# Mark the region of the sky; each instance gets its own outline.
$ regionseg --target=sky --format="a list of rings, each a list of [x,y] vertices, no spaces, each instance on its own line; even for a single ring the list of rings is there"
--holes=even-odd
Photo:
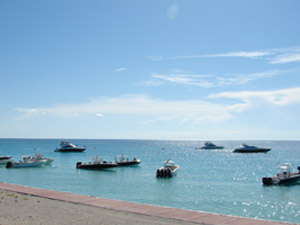
[[[300,134],[300,1],[294,0],[243,0],[209,0],[153,0],[149,1],[133,0],[53,0],[49,1],[31,0],[0,1],[0,138],[53,138],[132,139],[193,140],[299,140]]]

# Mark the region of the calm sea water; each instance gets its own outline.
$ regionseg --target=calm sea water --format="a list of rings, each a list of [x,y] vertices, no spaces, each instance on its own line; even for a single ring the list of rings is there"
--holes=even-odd
[[[262,186],[261,177],[274,175],[278,172],[276,168],[278,162],[290,162],[295,170],[300,163],[300,141],[244,141],[245,143],[262,147],[272,147],[271,151],[267,153],[251,154],[232,153],[232,150],[240,145],[243,141],[214,141],[215,144],[226,146],[224,150],[198,150],[194,148],[203,145],[204,141],[160,141],[138,140],[68,140],[72,143],[88,147],[84,153],[64,153],[54,152],[55,148],[59,146],[61,140],[47,139],[0,139],[0,150],[2,155],[12,155],[15,160],[20,160],[22,155],[30,155],[36,153],[43,153],[45,157],[54,157],[53,165],[38,168],[12,169],[0,168],[0,181],[28,186],[75,193],[106,198],[179,208],[238,216],[300,223],[300,185],[282,186]],[[126,154],[131,158],[135,157],[143,161],[138,167],[115,168],[103,171],[76,170],[76,161],[86,162],[98,155],[108,161],[112,161],[115,155]],[[157,179],[155,175],[158,168],[162,166],[164,159],[172,158],[180,167],[177,176],[169,179]]]

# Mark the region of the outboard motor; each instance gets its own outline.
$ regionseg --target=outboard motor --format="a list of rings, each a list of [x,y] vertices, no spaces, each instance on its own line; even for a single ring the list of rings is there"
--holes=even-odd
[[[263,184],[266,185],[272,185],[273,183],[273,181],[271,177],[263,177],[262,180]]]
[[[167,169],[167,177],[171,177],[171,170],[169,169]]]
[[[297,167],[297,168],[299,172],[298,172],[300,175],[300,166]]]
[[[158,168],[156,172],[156,177],[160,177],[160,170]]]
[[[167,170],[164,170],[164,177],[167,177]]]
[[[7,162],[6,167],[7,168],[12,168],[13,167],[13,163],[11,162]]]
[[[77,162],[76,164],[76,168],[80,168],[80,167],[82,164],[82,162]]]

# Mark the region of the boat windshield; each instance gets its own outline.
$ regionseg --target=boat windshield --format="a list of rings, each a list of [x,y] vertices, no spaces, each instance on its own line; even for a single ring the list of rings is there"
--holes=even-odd
[[[115,156],[115,161],[120,162],[124,162],[129,161],[128,156],[126,155],[119,155]]]
[[[103,160],[101,157],[97,156],[92,159],[93,163],[101,163]]]
[[[281,166],[279,166],[279,168],[283,174],[284,172],[289,173],[290,172],[291,164],[290,163],[286,163]]]
[[[77,146],[67,141],[62,141],[64,142],[61,142],[60,146],[65,147],[75,147]]]

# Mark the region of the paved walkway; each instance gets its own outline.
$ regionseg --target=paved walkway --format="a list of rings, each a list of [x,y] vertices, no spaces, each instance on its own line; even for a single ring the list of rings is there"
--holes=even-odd
[[[0,182],[0,189],[26,194],[34,196],[63,201],[86,205],[102,208],[115,210],[143,215],[170,219],[174,219],[189,222],[211,225],[272,225],[290,225],[293,223],[284,223],[280,222],[256,219],[245,218],[201,212],[188,210],[157,206],[149,205],[145,204],[106,199],[75,194],[57,191],[35,188],[21,186],[13,184],[3,183]]]

